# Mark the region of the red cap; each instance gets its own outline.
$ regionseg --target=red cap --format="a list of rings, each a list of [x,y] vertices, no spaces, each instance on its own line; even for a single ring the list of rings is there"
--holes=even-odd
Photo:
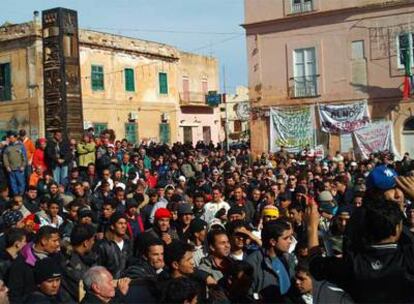
[[[44,138],[39,138],[39,140],[38,140],[40,144],[42,144],[46,143],[46,139]]]
[[[163,218],[171,218],[172,216],[171,212],[166,208],[161,208],[157,209],[154,216],[155,220],[156,220]]]

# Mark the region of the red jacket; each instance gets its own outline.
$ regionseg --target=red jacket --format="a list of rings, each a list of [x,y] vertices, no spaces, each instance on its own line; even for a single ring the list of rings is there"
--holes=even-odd
[[[45,172],[43,171],[47,170],[47,165],[45,161],[45,157],[44,150],[37,148],[34,153],[33,156],[32,165],[34,169],[39,166],[42,168],[42,172]]]

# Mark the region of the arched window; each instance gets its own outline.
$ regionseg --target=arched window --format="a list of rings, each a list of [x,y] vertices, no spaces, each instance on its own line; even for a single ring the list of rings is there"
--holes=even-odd
[[[403,131],[409,131],[414,132],[414,117],[411,117],[407,119],[404,124],[404,128]]]

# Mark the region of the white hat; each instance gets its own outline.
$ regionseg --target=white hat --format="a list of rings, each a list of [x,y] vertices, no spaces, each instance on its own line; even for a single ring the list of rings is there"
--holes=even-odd
[[[185,176],[181,176],[177,179],[181,182],[186,182],[186,180]]]
[[[353,166],[357,166],[357,163],[355,162],[351,162],[351,164],[349,165]]]

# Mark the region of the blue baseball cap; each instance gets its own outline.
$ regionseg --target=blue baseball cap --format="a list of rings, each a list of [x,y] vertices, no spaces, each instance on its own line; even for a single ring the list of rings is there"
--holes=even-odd
[[[391,168],[390,168],[385,165],[375,167],[368,176],[366,182],[367,188],[372,189],[372,188],[376,188],[382,190],[388,190],[394,188],[396,185],[396,177],[398,176],[396,172]]]

